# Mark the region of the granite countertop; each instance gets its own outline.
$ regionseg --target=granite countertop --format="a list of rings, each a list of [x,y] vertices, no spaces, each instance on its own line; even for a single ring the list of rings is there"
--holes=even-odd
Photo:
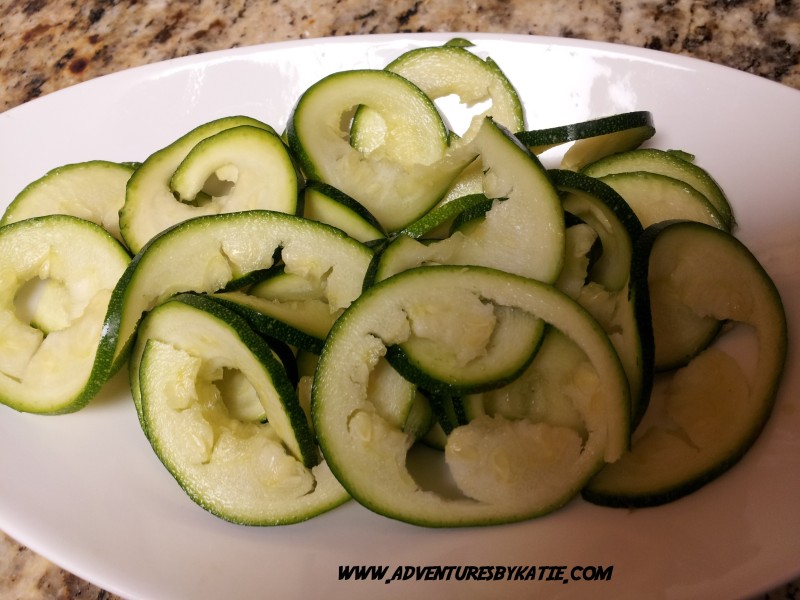
[[[97,76],[174,57],[267,42],[338,35],[438,31],[483,31],[570,37],[627,44],[692,56],[746,71],[800,89],[800,4],[795,0],[617,0],[538,0],[448,0],[426,3],[419,0],[325,0],[312,2],[307,0],[93,0],[79,3],[42,0],[15,0],[0,3],[0,111]],[[115,597],[56,567],[0,532],[0,598],[110,599]],[[763,597],[773,600],[795,598],[800,592],[800,580],[787,584]]]

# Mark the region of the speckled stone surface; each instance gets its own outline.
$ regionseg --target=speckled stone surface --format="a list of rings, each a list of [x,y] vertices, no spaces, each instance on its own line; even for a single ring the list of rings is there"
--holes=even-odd
[[[741,69],[800,88],[800,9],[796,0],[680,0],[608,2],[600,0],[503,0],[422,2],[418,0],[396,0],[392,2],[357,0],[288,1],[216,0],[175,0],[167,1],[95,0],[80,3],[39,0],[0,2],[0,112],[28,100],[99,75],[173,57],[264,42],[335,35],[431,31],[481,31],[563,36],[623,43],[689,55]]]
[[[97,76],[174,57],[267,42],[338,35],[435,31],[485,31],[569,37],[627,44],[692,56],[746,71],[800,89],[800,3],[796,0],[635,0],[621,1],[593,0],[470,0],[427,2],[419,0],[264,0],[92,0],[88,1],[0,0],[0,111]],[[62,570],[0,532],[0,599],[114,599],[111,595]],[[785,600],[800,597],[800,580],[762,596],[771,600]]]

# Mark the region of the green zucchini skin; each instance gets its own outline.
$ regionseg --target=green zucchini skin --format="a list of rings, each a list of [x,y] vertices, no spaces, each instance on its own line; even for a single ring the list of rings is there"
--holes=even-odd
[[[3,342],[0,346],[0,402],[18,411],[42,414],[63,414],[80,410],[96,396],[111,375],[103,362],[106,357],[98,347],[104,334],[104,320],[111,309],[111,290],[130,262],[130,256],[121,243],[96,223],[69,215],[51,214],[26,219],[5,225],[0,230],[0,261],[3,265],[2,274],[3,300],[0,304],[3,320]],[[47,300],[46,291],[38,298],[30,298],[22,302],[28,284],[55,285],[57,298]],[[30,311],[20,310],[24,303]]]
[[[736,338],[729,338],[729,351],[724,338],[695,357],[684,367],[673,373],[671,383],[679,391],[653,397],[650,408],[634,435],[631,450],[616,463],[605,467],[582,491],[583,498],[595,504],[614,507],[637,508],[657,506],[677,500],[702,488],[736,465],[759,438],[773,410],[778,387],[785,367],[788,342],[786,315],[779,293],[768,273],[744,244],[726,231],[703,223],[673,220],[648,227],[638,242],[641,256],[647,257],[656,252],[677,253],[693,258],[693,282],[705,291],[689,298],[697,310],[709,310],[716,318],[744,324],[753,329],[757,347],[756,368],[751,381],[745,376],[736,358]],[[722,365],[725,371],[702,371],[706,365]],[[738,301],[729,301],[732,288],[738,291]],[[665,410],[674,417],[665,423],[661,416]],[[680,414],[695,414],[694,420],[681,419]],[[650,260],[642,260],[639,268],[646,269]]]
[[[179,222],[205,215],[260,209],[296,213],[299,190],[302,186],[295,164],[285,145],[271,126],[249,117],[234,116],[218,119],[201,125],[149,156],[134,172],[127,184],[125,201],[119,212],[119,224],[122,236],[131,251],[137,254],[151,238]]]
[[[272,211],[242,211],[197,217],[175,225],[149,241],[131,261],[113,291],[98,354],[98,369],[110,373],[117,370],[126,359],[138,324],[143,314],[176,293],[193,291],[210,293],[223,290],[230,281],[273,266],[276,250],[283,247],[283,261],[290,265],[295,259],[304,268],[311,264],[322,274],[332,268],[328,289],[333,309],[344,308],[360,293],[364,275],[372,256],[372,250],[335,228],[290,214]]]
[[[638,261],[636,244],[644,231],[640,221],[625,200],[612,188],[599,179],[574,171],[559,169],[548,171],[555,185],[561,191],[565,210],[571,211],[595,229],[601,242],[602,253],[588,274],[587,285],[599,285],[617,304],[616,315],[623,311],[624,317],[610,321],[602,316],[606,307],[601,304],[595,311],[592,300],[582,301],[583,296],[579,294],[577,299],[600,321],[620,354],[631,388],[632,421],[634,426],[640,422],[648,406],[653,384],[655,350],[648,280]]]
[[[637,148],[637,149],[610,155],[583,167],[582,172],[596,178],[616,173],[643,171],[674,177],[689,185],[705,196],[718,212],[725,229],[732,231],[735,227],[735,220],[732,209],[724,192],[708,171],[700,167],[686,158],[686,153],[654,148]]]
[[[521,131],[515,134],[525,145],[532,147],[556,145],[603,135],[611,134],[630,129],[642,127],[652,129],[651,136],[655,133],[652,114],[648,111],[632,111],[589,120],[542,129],[525,131]]]
[[[159,459],[189,497],[202,508],[227,521],[250,526],[275,526],[305,521],[344,503],[350,498],[320,460],[314,436],[291,379],[273,349],[240,317],[206,295],[179,294],[151,311],[142,323],[131,362],[131,378],[137,380],[138,408],[142,429]],[[254,412],[236,412],[228,402],[238,402],[240,398],[226,398],[222,385],[225,369],[244,375],[256,396],[247,399],[261,405],[266,417],[255,422],[248,416]]]
[[[352,496],[367,508],[389,517],[428,527],[453,527],[483,525],[517,521],[545,514],[572,498],[605,459],[612,461],[627,448],[630,423],[630,407],[627,381],[615,350],[594,319],[572,300],[548,284],[485,267],[444,265],[419,267],[402,272],[371,287],[356,300],[336,322],[327,339],[318,364],[312,396],[312,417],[322,452],[335,475]],[[458,303],[462,293],[473,293],[491,302],[525,310],[558,328],[579,347],[602,380],[595,389],[602,390],[604,409],[600,412],[586,411],[588,439],[583,442],[588,454],[582,454],[573,471],[542,497],[527,498],[519,489],[505,501],[478,501],[444,497],[416,486],[405,469],[405,454],[416,438],[374,415],[369,398],[363,395],[369,379],[369,356],[381,356],[381,348],[401,341],[407,309],[417,302]],[[499,442],[502,446],[504,419],[472,419],[467,425],[455,426],[468,419],[453,398],[441,397],[447,405],[433,410],[446,415],[450,435],[463,436],[462,428],[498,427]],[[510,429],[531,424],[508,420]]]

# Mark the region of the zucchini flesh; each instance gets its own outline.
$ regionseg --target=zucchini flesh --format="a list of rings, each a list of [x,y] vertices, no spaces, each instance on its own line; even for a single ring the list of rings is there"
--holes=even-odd
[[[691,186],[682,181],[666,175],[643,171],[614,173],[599,178],[623,197],[644,227],[669,220],[682,219],[706,223],[722,229],[725,228],[724,220],[717,209],[712,205],[706,197]]]
[[[399,234],[408,236],[415,239],[441,239],[452,233],[454,220],[463,213],[477,207],[481,208],[483,215],[491,206],[492,200],[488,198],[482,192],[458,197],[442,203],[427,213],[420,219],[403,229]]]
[[[659,251],[641,259],[648,260],[647,275],[651,309],[653,336],[655,341],[654,354],[654,368],[659,371],[665,371],[686,365],[693,358],[709,346],[720,333],[726,322],[704,312],[694,310],[691,298],[686,294],[696,292],[686,285],[687,276],[696,268],[691,258],[682,253],[670,254]]]
[[[315,83],[298,100],[287,127],[287,138],[307,177],[331,185],[356,200],[375,216],[387,232],[396,231],[417,219],[439,201],[454,178],[475,157],[468,148],[450,152],[447,141],[447,130],[432,101],[414,85],[394,73],[374,70],[356,70],[336,73]],[[355,148],[350,143],[350,115],[358,106],[366,106],[380,115],[383,126],[380,142],[373,148]]]
[[[354,302],[336,322],[323,348],[312,394],[312,416],[319,443],[328,464],[350,494],[368,508],[393,518],[432,527],[462,526],[514,521],[549,512],[572,497],[604,460],[613,461],[626,449],[629,432],[629,400],[627,383],[615,351],[594,320],[574,302],[547,284],[486,268],[463,266],[428,266],[408,270],[371,287]],[[368,392],[371,371],[390,346],[402,342],[410,330],[406,309],[409,303],[428,302],[455,290],[471,293],[493,303],[522,310],[553,325],[573,341],[586,357],[581,366],[587,384],[579,406],[588,434],[587,440],[556,425],[495,417],[475,420],[452,431],[456,466],[462,485],[461,495],[454,498],[421,486],[406,465],[415,438],[380,416]],[[462,462],[483,447],[514,454],[518,449],[541,454],[542,444],[551,439],[574,459],[568,469],[552,468],[554,462],[564,465],[555,452],[538,465],[527,462],[522,470],[496,472],[495,488],[508,493],[486,492],[490,497],[477,493],[474,485],[481,471]]]
[[[179,224],[156,237],[133,259],[115,287],[105,327],[107,333],[101,341],[103,353],[111,357],[115,364],[124,361],[138,323],[144,313],[178,292],[215,292],[223,289],[230,281],[252,272],[272,267],[276,250],[282,248],[281,257],[288,271],[318,281],[325,279],[325,298],[332,312],[345,307],[360,293],[364,276],[373,252],[338,229],[285,213],[270,211],[245,211],[194,218]],[[182,265],[180,270],[175,269],[176,264]]]
[[[582,372],[585,355],[576,344],[556,329],[549,327],[536,357],[522,375],[504,387],[465,398],[465,402],[470,420],[481,414],[504,417],[510,419],[531,419],[536,422],[544,422],[568,428],[577,433],[584,439],[588,438],[587,424],[577,404],[571,400],[571,396],[580,396],[583,376],[587,377],[587,387],[592,376],[589,371]]]
[[[318,182],[309,182],[306,186],[303,193],[303,217],[325,223],[339,228],[358,240],[365,243],[385,239],[386,235],[377,219],[355,200],[331,186]]]
[[[96,366],[106,358],[98,349],[112,290],[129,263],[130,257],[120,243],[95,223],[67,215],[48,215],[23,220],[0,228],[0,299],[0,401],[19,411],[50,414],[72,412],[81,408],[98,392],[112,373]]]
[[[124,204],[127,183],[134,169],[131,165],[99,160],[64,165],[48,172],[44,176],[28,185],[9,205],[0,220],[0,226],[29,218],[53,214],[66,214],[93,222],[101,226],[119,241],[123,241],[119,225],[119,211]]]
[[[341,504],[349,498],[318,457],[308,423],[286,374],[265,343],[241,321],[212,301],[198,296],[180,296],[151,311],[142,327],[143,337],[137,341],[136,359],[131,375],[139,380],[142,426],[157,455],[188,495],[202,507],[228,521],[253,525],[277,525],[305,520]],[[252,421],[253,408],[242,408],[241,403],[249,398],[266,412],[267,422]],[[225,392],[242,390],[244,379],[251,394],[231,399]],[[239,374],[239,385],[230,391],[226,372]]]
[[[768,274],[744,245],[731,235],[715,227],[693,222],[670,222],[646,230],[641,242],[646,255],[653,257],[661,253],[680,257],[684,301],[696,312],[742,325],[696,357],[674,375],[665,394],[654,396],[645,418],[636,430],[630,452],[613,465],[606,466],[583,491],[584,497],[592,502],[614,506],[653,506],[674,500],[702,487],[736,464],[757,439],[771,412],[786,358],[787,344],[786,316],[778,292]],[[755,367],[751,374],[742,365],[752,361],[753,347],[756,354]]]
[[[578,222],[565,228],[565,248],[564,267],[554,286],[575,299],[587,282],[590,265],[592,261],[591,255],[599,245],[599,238],[594,228],[582,222]]]
[[[672,177],[688,184],[705,196],[718,212],[726,229],[730,230],[734,227],[735,221],[730,205],[723,191],[709,173],[689,160],[685,152],[669,151],[652,148],[639,148],[631,151],[617,153],[587,165],[582,169],[583,173],[593,177],[602,177],[613,173],[642,171],[656,173]]]
[[[474,137],[485,117],[490,117],[497,123],[513,132],[522,130],[524,126],[523,108],[516,90],[495,62],[490,59],[482,59],[464,47],[449,45],[436,47],[418,48],[405,53],[387,65],[386,69],[404,77],[412,82],[434,101],[455,95],[462,104],[473,106],[488,102],[490,106],[480,113],[472,116],[468,124],[459,134],[459,143],[466,143]],[[450,112],[443,110],[446,119],[451,116]],[[454,117],[448,120],[453,130]]]
[[[575,171],[606,156],[637,148],[655,134],[652,116],[648,111],[633,111],[545,129],[526,131],[517,133],[517,137],[537,155],[553,147],[572,142],[572,146],[566,152],[561,163],[561,168]]]
[[[557,192],[541,164],[508,132],[487,118],[473,141],[473,146],[479,151],[483,172],[483,194],[494,201],[484,218],[445,239],[424,244],[406,236],[398,236],[392,243],[401,247],[384,252],[376,269],[375,281],[412,266],[435,263],[486,266],[551,283],[557,279],[562,268],[564,252],[564,213]],[[526,235],[520,235],[519,223],[526,223]]]
[[[296,209],[298,185],[296,169],[283,143],[270,126],[248,117],[227,117],[201,125],[152,155],[135,171],[128,182],[125,201],[119,216],[122,236],[132,252],[138,253],[151,238],[179,222],[204,215],[256,209],[271,209],[294,213]]]

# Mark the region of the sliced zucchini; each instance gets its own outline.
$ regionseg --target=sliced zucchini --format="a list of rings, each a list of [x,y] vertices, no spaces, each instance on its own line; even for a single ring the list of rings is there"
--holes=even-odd
[[[260,334],[278,339],[297,348],[318,354],[331,327],[341,313],[341,309],[333,311],[324,297],[284,301],[255,296],[250,293],[236,292],[214,293],[213,298],[241,316]]]
[[[389,71],[371,70],[341,71],[324,78],[306,90],[296,104],[287,127],[287,139],[308,178],[324,182],[340,190],[357,201],[376,217],[387,232],[397,231],[417,219],[439,201],[454,178],[475,157],[467,147],[453,153],[448,146],[447,130],[434,104],[422,91],[407,80]],[[370,134],[371,139],[379,138],[380,142],[368,148],[351,146],[350,124],[353,111],[360,106],[366,106],[380,116],[381,132]]]
[[[635,433],[631,450],[616,463],[605,467],[582,492],[586,499],[597,504],[625,507],[655,506],[675,500],[702,487],[735,465],[758,438],[773,408],[776,393],[786,359],[787,333],[786,315],[778,292],[769,276],[749,250],[729,233],[708,225],[694,222],[670,222],[646,230],[641,242],[655,261],[662,254],[671,256],[681,272],[683,300],[696,313],[737,323],[737,327],[676,372],[664,394],[653,397],[650,408]]]
[[[580,397],[583,375],[579,367],[586,359],[584,354],[576,344],[556,329],[549,326],[536,357],[525,372],[519,377],[504,387],[464,398],[463,402],[471,419],[483,414],[493,417],[500,416],[509,419],[530,419],[536,422],[545,422],[569,428],[577,432],[585,439],[588,435],[585,419],[572,399]]]
[[[565,210],[589,225],[596,231],[602,245],[602,254],[592,265],[589,278],[611,291],[618,291],[626,285],[629,279],[632,254],[632,245],[642,233],[643,228],[639,219],[624,199],[612,188],[600,180],[568,170],[550,170],[549,174],[555,186],[562,194],[562,203]]]
[[[644,171],[627,172],[609,174],[598,179],[613,188],[629,205],[640,221],[643,228],[659,222],[677,219],[694,220],[726,230],[725,221],[719,212],[704,195],[687,183],[670,176]]]
[[[567,150],[562,160],[561,169],[579,170],[585,165],[596,161],[606,156],[637,148],[655,134],[651,112],[645,111],[632,111],[550,128],[517,132],[517,137],[536,154],[540,154],[550,148],[572,142],[572,146]]]
[[[255,390],[255,399],[262,407],[268,421],[291,455],[306,466],[314,466],[318,461],[314,438],[283,364],[266,341],[255,333],[241,317],[205,295],[179,294],[148,313],[142,322],[130,360],[131,376],[140,379],[137,396],[134,400],[142,411],[146,433],[149,437],[153,433],[148,426],[146,407],[147,401],[178,403],[199,399],[201,406],[212,398],[197,398],[197,390],[182,388],[191,381],[180,381],[188,374],[177,372],[173,377],[175,387],[163,389],[159,397],[147,397],[147,392],[158,388],[141,389],[141,360],[147,344],[152,340],[167,344],[178,350],[186,352],[205,363],[195,377],[204,379],[207,385],[223,379],[223,371],[227,369],[241,372]],[[204,454],[203,462],[208,462],[213,446],[196,449]],[[207,390],[218,396],[220,390]],[[188,406],[172,407],[182,410]]]
[[[447,99],[454,98],[462,105],[473,107],[488,103],[488,107],[479,113],[472,115],[463,131],[458,132],[459,138],[456,143],[462,144],[467,143],[476,135],[485,117],[489,117],[502,126],[513,132],[521,131],[524,127],[524,111],[517,91],[496,63],[490,58],[482,59],[463,46],[444,45],[443,46],[419,48],[406,52],[387,65],[386,69],[404,77],[412,82],[439,105],[451,130],[455,131],[454,125],[457,115],[447,110]]]
[[[485,218],[486,214],[492,207],[495,201],[501,202],[506,198],[487,199],[475,202],[456,215],[451,224],[449,232],[450,236],[459,231],[467,233],[470,227],[475,226]],[[479,197],[485,197],[482,193]]]
[[[705,196],[718,212],[726,229],[731,230],[735,223],[732,209],[722,189],[706,170],[691,162],[690,155],[677,151],[668,151],[652,148],[639,148],[626,152],[621,152],[601,159],[585,166],[581,171],[593,177],[601,177],[614,173],[644,171],[666,175],[682,181],[691,186]]]
[[[647,274],[654,343],[654,368],[658,371],[666,371],[683,366],[709,346],[722,331],[726,321],[704,311],[696,311],[691,297],[698,292],[690,283],[698,266],[697,261],[701,259],[689,253],[679,252],[674,253],[645,251],[638,254],[637,259],[641,264],[636,268]]]
[[[214,514],[232,522],[253,525],[278,525],[306,520],[345,502],[349,498],[319,457],[308,422],[284,369],[265,342],[234,315],[207,297],[182,295],[157,307],[145,319],[137,346],[131,376],[139,379],[142,426],[156,454],[193,501]],[[251,419],[260,409],[266,414],[266,422]],[[238,385],[232,388],[228,380],[236,375]],[[253,402],[256,407],[242,407],[245,401]],[[239,397],[228,395],[239,390]]]
[[[429,240],[420,241],[404,234],[398,234],[392,241],[376,251],[366,277],[364,288],[368,287],[399,272],[425,264],[449,264],[452,255],[447,246],[442,247]]]
[[[547,282],[554,282],[560,274],[564,256],[564,212],[556,190],[539,161],[507,131],[488,118],[472,143],[479,152],[483,167],[483,194],[493,199],[492,206],[478,222],[473,222],[467,230],[457,232],[443,240],[425,244],[401,235],[393,242],[404,246],[400,254],[384,253],[385,260],[392,262],[377,266],[375,280],[396,273],[401,268],[425,264],[457,264],[486,266]],[[525,223],[524,232],[520,227],[520,223]]]
[[[302,274],[287,272],[284,264],[277,264],[269,269],[269,274],[249,289],[248,294],[259,298],[284,302],[324,298],[325,294],[324,285],[324,280],[311,277],[307,277]]]
[[[388,348],[385,359],[404,377],[430,393],[447,397],[459,396],[497,388],[516,378],[527,366],[535,355],[543,334],[544,323],[526,312],[503,306],[496,306],[468,291],[454,289],[423,303],[408,305],[405,309],[410,329],[407,339]]]
[[[298,182],[296,169],[286,147],[271,127],[254,119],[243,117],[227,117],[201,125],[146,159],[129,180],[124,205],[120,211],[120,227],[126,243],[134,253],[139,252],[151,238],[175,224],[198,216],[264,208],[293,214],[297,207]]]
[[[452,233],[452,225],[454,221],[460,214],[477,207],[481,209],[483,214],[491,207],[492,200],[488,198],[482,193],[475,193],[453,199],[434,208],[422,217],[399,232],[400,235],[404,235],[416,239],[420,238],[441,239]]]
[[[385,239],[386,235],[377,219],[359,203],[349,196],[329,185],[318,182],[309,182],[303,190],[303,217],[322,222],[340,228],[354,238],[364,243]]]
[[[0,402],[20,411],[51,414],[73,412],[85,406],[98,392],[112,373],[94,366],[112,291],[128,265],[130,257],[120,243],[96,223],[65,215],[48,215],[19,221],[0,228],[0,368]]]
[[[633,262],[634,243],[641,237],[643,230],[639,220],[625,201],[611,188],[599,180],[580,173],[566,170],[552,170],[550,175],[558,189],[562,191],[564,208],[593,227],[601,240],[602,252],[589,271],[586,283],[572,296],[597,319],[611,340],[620,357],[630,386],[633,425],[640,421],[648,404],[653,382],[654,349],[647,278]]]
[[[118,240],[122,241],[119,224],[119,212],[125,201],[126,185],[134,169],[131,165],[98,160],[65,165],[48,172],[44,176],[30,184],[14,198],[5,211],[0,222],[0,226],[25,219],[52,214],[63,214],[78,217],[98,224]]]
[[[372,510],[395,519],[432,527],[452,527],[516,521],[547,513],[569,500],[604,461],[615,461],[627,447],[629,431],[629,400],[626,378],[613,348],[594,320],[573,301],[548,284],[487,268],[464,266],[430,266],[408,270],[367,289],[334,324],[320,358],[312,394],[312,415],[320,446],[333,472],[355,499]],[[585,356],[580,368],[583,387],[575,402],[586,425],[586,439],[570,428],[523,419],[479,418],[452,431],[446,442],[445,457],[460,489],[454,496],[422,486],[409,463],[414,437],[382,417],[368,391],[371,372],[388,348],[406,340],[411,330],[408,314],[412,306],[431,305],[456,291],[499,306],[521,310],[552,324],[574,342]]]
[[[136,255],[114,290],[101,344],[102,353],[115,364],[124,361],[137,325],[143,314],[176,293],[189,291],[214,292],[222,290],[229,281],[272,266],[276,249],[282,248],[280,255],[288,272],[299,274],[312,280],[325,280],[325,298],[332,312],[348,306],[360,293],[364,276],[372,255],[371,250],[336,228],[296,216],[274,211],[245,211],[199,217],[182,222],[151,240],[141,252]]]

